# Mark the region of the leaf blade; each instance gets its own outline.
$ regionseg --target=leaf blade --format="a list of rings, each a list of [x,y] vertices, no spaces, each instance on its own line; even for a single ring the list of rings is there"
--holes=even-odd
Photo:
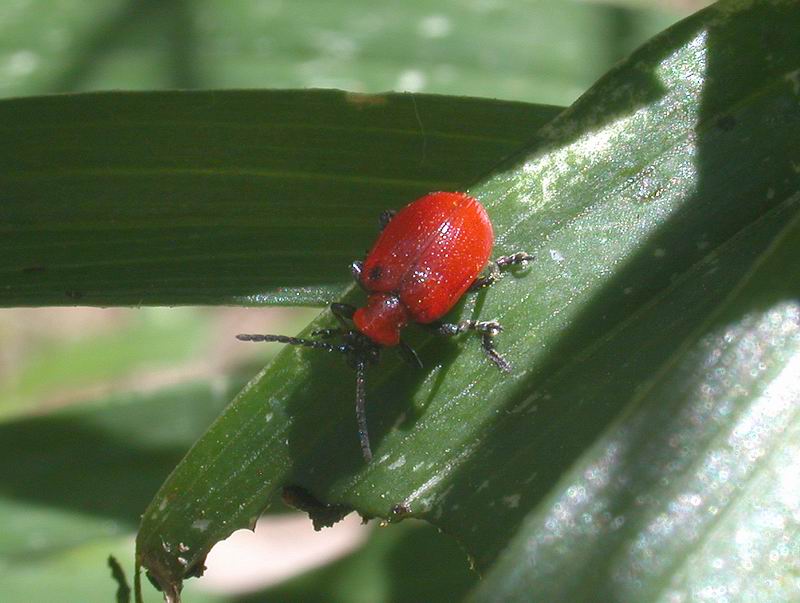
[[[313,91],[253,91],[106,93],[0,100],[0,122],[4,123],[0,158],[8,168],[0,174],[0,190],[6,200],[0,209],[0,271],[6,284],[0,293],[0,306],[64,305],[291,304],[321,305],[337,297],[350,281],[347,266],[368,247],[378,213],[431,190],[461,188],[522,145],[520,122],[543,123],[559,112],[556,108],[498,101],[401,94],[364,95],[319,90]]]
[[[791,579],[796,568],[798,502],[792,491],[799,455],[797,447],[800,353],[800,273],[793,259],[800,250],[800,215],[795,208],[772,241],[720,304],[634,400],[626,416],[610,427],[553,491],[553,499],[532,513],[470,601],[524,601],[531,597],[582,601],[594,599],[666,601],[723,588],[737,601],[791,601],[798,591]],[[562,509],[560,518],[552,510]]]
[[[497,254],[524,249],[537,252],[536,278],[508,278],[476,301],[458,309],[460,316],[501,318],[516,340],[500,339],[501,348],[520,369],[501,381],[473,346],[460,353],[418,340],[424,364],[433,368],[423,375],[409,375],[392,362],[374,372],[371,396],[383,401],[369,410],[377,461],[363,468],[354,441],[348,448],[349,390],[330,360],[293,350],[283,352],[230,407],[173,475],[146,514],[138,542],[140,559],[165,585],[178,585],[182,570],[157,548],[156,533],[170,541],[190,534],[200,560],[206,547],[258,510],[259,496],[284,484],[303,486],[323,501],[351,505],[367,516],[393,517],[393,508],[427,519],[458,537],[483,569],[489,567],[521,527],[527,513],[543,502],[562,476],[627,409],[631,398],[717,307],[718,297],[705,297],[705,283],[720,298],[736,287],[742,268],[753,264],[796,213],[797,173],[788,158],[799,133],[794,86],[786,76],[800,63],[797,46],[782,46],[799,24],[789,1],[769,4],[721,4],[702,12],[655,39],[602,80],[576,104],[542,130],[537,145],[470,191],[485,202],[499,234]],[[222,499],[198,490],[204,476],[241,497]],[[738,57],[740,51],[759,66],[736,80],[737,60],[718,61],[718,55]],[[739,40],[770,40],[774,51],[768,61]],[[202,535],[192,534],[187,524],[199,516],[209,520]],[[163,516],[152,511],[164,502]]]

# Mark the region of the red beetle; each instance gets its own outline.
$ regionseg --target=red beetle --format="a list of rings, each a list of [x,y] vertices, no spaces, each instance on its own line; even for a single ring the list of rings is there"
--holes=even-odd
[[[476,199],[459,192],[434,192],[417,199],[396,213],[387,211],[381,216],[382,232],[363,262],[357,261],[352,264],[354,279],[369,293],[366,305],[360,308],[338,303],[331,304],[331,311],[341,324],[341,328],[314,331],[311,335],[325,339],[339,336],[342,343],[335,345],[324,341],[275,335],[240,334],[238,340],[285,343],[344,353],[356,371],[356,410],[361,448],[365,459],[370,462],[372,456],[366,423],[364,382],[366,366],[377,362],[382,347],[399,346],[406,360],[415,365],[422,366],[415,352],[400,337],[401,330],[411,322],[430,326],[437,334],[451,336],[471,330],[481,334],[483,350],[501,371],[508,372],[511,365],[495,350],[493,338],[503,329],[498,322],[466,320],[458,323],[438,322],[460,299],[465,292],[490,285],[501,277],[501,268],[526,262],[534,258],[530,254],[521,252],[492,261],[488,275],[478,277],[489,260],[493,244],[493,229],[485,209]]]

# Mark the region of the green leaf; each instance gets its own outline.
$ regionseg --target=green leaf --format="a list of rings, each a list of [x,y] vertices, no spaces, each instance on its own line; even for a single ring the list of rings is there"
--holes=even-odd
[[[178,461],[212,421],[244,380],[238,377],[223,382],[189,383],[153,393],[116,396],[89,404],[79,404],[45,415],[0,422],[0,522],[4,527],[0,534],[0,584],[11,580],[24,560],[52,561],[81,545],[130,534],[137,524],[143,507]],[[103,567],[105,557],[101,556],[97,563]]]
[[[529,139],[535,129],[558,113],[558,108],[497,101],[397,94],[370,96],[318,90],[291,91],[116,93],[0,100],[1,141],[0,204],[0,306],[38,305],[323,304],[337,298],[350,280],[347,265],[370,245],[380,212],[432,190],[463,188]]]
[[[33,601],[56,601],[68,603],[108,603],[115,600],[117,585],[112,578],[106,561],[110,554],[115,556],[126,570],[133,566],[132,534],[121,537],[110,537],[93,539],[47,554],[19,559],[0,568],[0,585],[2,589],[4,603],[29,603]],[[230,597],[205,592],[191,584],[186,588],[186,597],[193,603],[230,603]],[[164,600],[161,594],[153,590],[144,596],[145,603],[158,603]]]
[[[419,516],[456,535],[485,571],[513,541],[532,513],[550,514],[546,529],[560,527],[563,478],[574,467],[598,466],[584,478],[602,480],[615,451],[597,448],[612,428],[636,414],[648,392],[689,354],[698,335],[715,337],[710,321],[797,214],[800,186],[797,163],[800,132],[798,79],[800,14],[793,1],[722,2],[658,36],[593,87],[581,100],[538,133],[535,146],[470,191],[486,204],[497,230],[497,254],[524,249],[539,257],[530,273],[514,275],[459,307],[452,317],[500,318],[506,328],[497,343],[517,369],[510,377],[498,375],[473,340],[462,343],[414,339],[427,369],[413,373],[390,354],[367,382],[375,462],[365,466],[359,454],[352,411],[353,386],[344,377],[341,359],[289,348],[246,387],[168,479],[145,513],[137,542],[137,558],[168,592],[176,593],[183,577],[198,568],[212,543],[253,521],[270,493],[284,485],[300,486],[325,503],[348,505],[366,516]],[[612,579],[602,547],[593,559],[556,546],[561,571]],[[660,466],[697,461],[702,445],[690,431],[691,445],[665,448]],[[646,445],[673,416],[669,413],[644,415],[631,437]],[[566,496],[589,496],[589,510],[604,503],[587,492],[566,489]],[[585,529],[599,528],[591,514],[572,520]],[[593,598],[592,582],[575,596]],[[730,497],[718,501],[718,511],[725,513]],[[684,373],[680,385],[690,387],[692,376]],[[546,542],[559,534],[536,532]],[[326,314],[313,328],[332,323]],[[630,477],[624,469],[615,479],[623,482]],[[598,518],[613,525],[614,513]],[[559,588],[557,580],[539,588]]]
[[[206,318],[208,313],[196,308],[169,309],[163,308],[145,308],[137,310],[118,310],[122,328],[117,333],[84,333],[65,338],[46,332],[34,337],[35,343],[19,350],[10,342],[7,349],[14,349],[15,358],[11,370],[4,374],[0,386],[0,420],[6,421],[10,416],[51,411],[54,406],[73,400],[82,401],[87,398],[86,390],[95,391],[97,387],[120,386],[136,374],[136,387],[144,385],[138,377],[147,369],[157,372],[167,366],[190,361],[203,349],[215,344]],[[14,323],[30,323],[41,319],[36,310],[26,310],[1,316],[0,331],[15,329]]]
[[[800,195],[794,194],[791,222],[739,281],[733,291],[629,401],[625,415],[608,429],[559,482],[548,499],[531,513],[471,601],[590,600],[641,601],[691,600],[695,593],[724,594],[732,601],[795,601],[798,595],[797,573],[800,554],[800,500],[797,493],[800,462],[800,263],[800,212],[796,211]],[[721,256],[703,267],[707,281],[715,280],[714,269],[736,271],[729,258]],[[679,285],[669,301],[686,304],[680,293],[689,283]]]
[[[89,0],[53,3],[40,1],[10,3],[0,22],[0,95],[9,96],[108,89],[341,88],[370,92],[389,90],[492,97],[568,105],[613,64],[640,43],[675,20],[674,13],[643,6],[636,8],[570,0],[490,3],[482,2],[407,0],[401,5],[360,0],[337,3],[321,0],[287,3],[278,0],[174,1],[150,0]]]

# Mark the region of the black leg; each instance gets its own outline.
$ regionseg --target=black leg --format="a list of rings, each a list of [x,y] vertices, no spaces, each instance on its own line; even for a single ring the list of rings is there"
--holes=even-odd
[[[385,228],[391,220],[396,214],[396,210],[386,210],[381,213],[379,220],[380,228],[381,231],[385,229]]]
[[[349,330],[353,327],[347,322],[351,320],[356,310],[356,308],[350,304],[332,303],[330,309],[335,318],[336,318],[345,330]]]
[[[401,339],[399,346],[401,354],[405,362],[411,366],[417,368],[423,368],[423,364],[416,353],[414,349]]]
[[[336,337],[342,335],[343,332],[341,328],[327,328],[323,329],[312,331],[311,336],[314,337],[318,337],[322,339],[328,339]]]
[[[519,252],[506,256],[502,256],[491,262],[489,268],[490,272],[487,275],[480,277],[470,286],[469,291],[474,291],[491,285],[502,277],[502,270],[510,266],[523,265],[534,259],[534,256],[525,252]]]
[[[481,335],[482,347],[487,356],[497,367],[500,370],[507,373],[511,371],[511,364],[500,355],[497,351],[494,344],[494,337],[502,331],[502,326],[496,321],[484,321],[467,320],[457,323],[440,323],[431,325],[437,334],[444,336],[454,336],[469,331],[475,331]]]

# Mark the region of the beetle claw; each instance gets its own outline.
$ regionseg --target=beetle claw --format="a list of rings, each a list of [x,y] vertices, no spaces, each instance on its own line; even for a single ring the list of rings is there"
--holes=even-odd
[[[511,365],[495,348],[494,337],[504,330],[497,320],[482,321],[467,320],[456,323],[438,322],[458,301],[465,292],[488,286],[500,279],[506,267],[526,264],[535,258],[531,253],[519,252],[489,261],[493,244],[493,232],[487,213],[478,200],[464,193],[439,191],[421,197],[398,212],[384,212],[381,216],[382,233],[364,259],[351,263],[351,272],[355,280],[369,295],[366,306],[359,308],[344,303],[331,303],[330,310],[340,327],[314,330],[310,339],[268,334],[240,334],[237,339],[254,342],[275,342],[345,354],[347,363],[356,370],[356,414],[360,446],[365,462],[373,459],[367,427],[365,377],[367,367],[377,363],[382,348],[399,345],[406,362],[418,367],[422,366],[418,356],[400,337],[400,330],[411,322],[422,323],[444,337],[472,331],[479,335],[485,355],[501,371],[510,373]],[[338,336],[339,342],[325,341]]]
[[[503,331],[503,327],[499,322],[495,320],[485,321],[476,324],[476,330],[486,334],[486,335],[493,336],[498,334]]]

